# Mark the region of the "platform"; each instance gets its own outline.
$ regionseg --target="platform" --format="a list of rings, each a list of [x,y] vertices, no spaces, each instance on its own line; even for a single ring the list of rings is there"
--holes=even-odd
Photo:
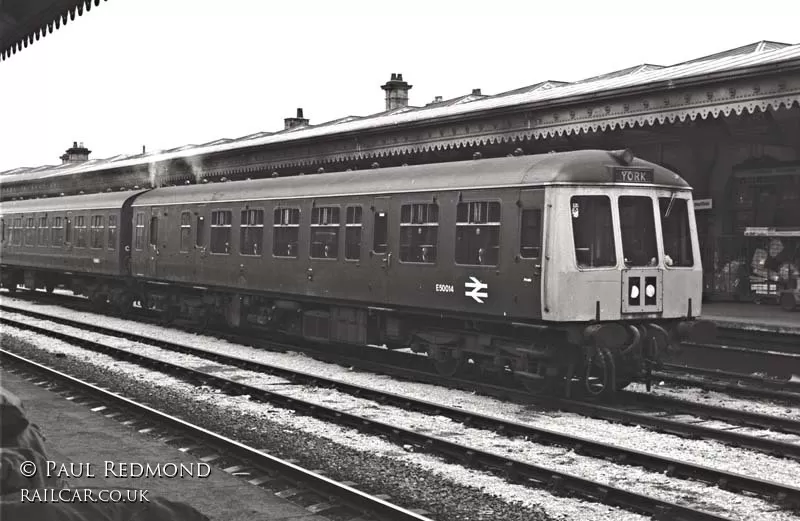
[[[37,386],[8,371],[0,370],[3,386],[23,401],[27,415],[31,422],[39,425],[46,439],[46,446],[52,460],[67,463],[92,463],[92,467],[102,469],[104,461],[155,463],[197,463],[196,459],[172,447],[85,407],[71,402],[59,395]],[[229,475],[212,465],[210,475],[206,478],[175,479],[159,478],[107,478],[101,477],[67,479],[72,487],[101,487],[148,489],[150,495],[187,503],[214,521],[329,521],[325,518],[312,514],[303,508],[278,497],[266,490]]]
[[[716,323],[718,327],[722,327],[774,333],[800,335],[800,312],[788,312],[776,305],[732,302],[728,303],[713,302],[715,303],[703,303],[701,317]]]

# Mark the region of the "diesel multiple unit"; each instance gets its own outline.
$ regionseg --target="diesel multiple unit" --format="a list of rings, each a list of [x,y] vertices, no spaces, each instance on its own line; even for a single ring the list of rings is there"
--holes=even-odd
[[[707,331],[699,319],[702,273],[690,186],[675,173],[622,152],[583,151],[347,172],[7,202],[2,204],[2,285],[8,289],[64,287],[125,312],[135,305],[201,321],[223,320],[231,327],[261,328],[317,341],[405,348],[428,354],[443,374],[452,374],[466,363],[523,381],[532,391],[579,381],[589,393],[612,392],[649,370],[667,347],[685,337]]]

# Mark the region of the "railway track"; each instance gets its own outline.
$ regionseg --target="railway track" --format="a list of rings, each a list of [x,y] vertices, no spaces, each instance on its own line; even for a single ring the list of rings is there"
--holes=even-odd
[[[800,400],[800,381],[791,379],[792,375],[800,376],[800,339],[795,335],[783,335],[732,329],[725,329],[726,333],[721,338],[726,342],[740,337],[746,346],[719,344],[707,344],[685,343],[684,349],[697,350],[700,354],[700,363],[705,355],[711,354],[716,364],[741,356],[750,361],[755,359],[756,365],[742,365],[750,372],[757,371],[763,365],[781,368],[770,372],[778,377],[764,377],[738,372],[675,363],[664,363],[662,371],[654,372],[654,377],[666,383],[707,389],[745,397],[758,397],[793,402]],[[191,325],[167,324],[161,318],[141,309],[136,316],[136,320],[167,327],[175,327],[192,333],[207,334],[238,343],[257,346],[272,350],[289,350],[319,353],[335,362],[334,355],[349,359],[357,359],[362,355],[355,347],[326,344],[323,348],[328,352],[323,353],[310,344],[310,348],[287,342],[283,344],[274,340],[263,341],[257,340],[245,333],[232,333],[225,331],[213,331]],[[37,291],[14,294],[16,298],[32,297],[36,299],[83,310],[87,312],[117,317],[115,313],[98,311],[86,299],[59,293],[50,294]],[[422,371],[428,370],[424,357],[417,355],[416,359],[403,361],[406,368],[410,365]],[[366,353],[370,360],[379,362],[382,355],[378,353]],[[743,367],[735,359],[733,367]]]
[[[655,379],[674,385],[696,387],[723,392],[728,394],[752,397],[753,396],[796,403],[800,403],[800,380],[792,380],[771,378],[743,373],[665,363],[662,371],[654,371],[653,375]]]
[[[800,460],[800,443],[790,443],[741,433],[730,430],[706,427],[684,415],[690,415],[696,418],[727,422],[735,426],[764,429],[800,436],[800,422],[746,411],[703,404],[661,396],[627,392],[619,393],[620,402],[617,407],[566,399],[532,396],[525,391],[468,380],[446,379],[430,370],[425,357],[380,349],[369,350],[371,356],[352,356],[351,349],[346,349],[333,353],[304,349],[318,358],[367,370],[434,384],[478,391],[489,395],[524,403],[535,403],[540,406],[630,425],[640,425],[657,431],[690,438],[710,439],[779,456]],[[184,345],[152,338],[27,310],[0,305],[2,311],[19,312],[34,318],[53,321],[64,325],[92,330],[98,333],[120,337],[170,350],[198,356],[262,372],[280,372],[278,368],[262,364],[248,365],[248,362]],[[233,343],[243,342],[261,348],[280,351],[299,350],[298,346],[270,341],[260,341],[241,335],[220,334]],[[314,375],[281,375],[290,378],[314,378]],[[661,416],[652,416],[653,409],[662,411]],[[325,385],[333,385],[336,381],[328,379]],[[363,393],[364,389],[352,391]]]
[[[471,426],[515,436],[525,436],[537,443],[568,447],[581,454],[642,467],[674,476],[714,484],[729,490],[753,493],[788,507],[800,507],[800,489],[642,452],[611,445],[442,405],[313,375],[151,338],[144,338],[131,334],[65,319],[43,318],[109,335],[123,337],[162,348],[194,355],[229,365],[282,377],[297,383],[331,387],[343,392],[371,400],[433,415],[444,416]],[[192,380],[249,395],[329,420],[343,421],[362,430],[386,434],[399,443],[409,443],[422,449],[516,475],[518,479],[531,479],[540,484],[563,487],[569,492],[597,499],[597,490],[604,490],[601,500],[633,509],[641,508],[643,500],[624,496],[630,492],[613,489],[604,484],[593,483],[546,469],[455,444],[441,439],[426,437],[420,433],[334,410],[273,392],[247,386],[211,375],[195,371],[102,344],[28,325],[22,324],[24,328],[52,336],[74,344],[162,370],[167,366],[171,372],[179,372]],[[631,411],[615,411],[613,415],[638,416]],[[662,420],[648,415],[639,415],[652,420]],[[34,313],[28,316],[42,317]]]
[[[88,406],[93,410],[135,428],[139,432],[155,435],[182,451],[193,455],[203,462],[220,466],[224,472],[241,477],[252,485],[269,488],[282,498],[295,498],[298,503],[304,503],[309,513],[324,515],[335,514],[338,519],[365,519],[403,521],[432,521],[420,513],[400,507],[385,500],[360,491],[355,488],[238,442],[115,393],[25,358],[5,349],[0,349],[0,360],[4,369],[12,371],[65,396],[65,399]]]

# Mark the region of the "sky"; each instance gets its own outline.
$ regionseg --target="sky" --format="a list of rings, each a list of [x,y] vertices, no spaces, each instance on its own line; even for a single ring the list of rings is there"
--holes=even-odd
[[[800,2],[792,0],[738,4],[719,0],[675,0],[656,2],[620,0],[547,2],[504,0],[407,0],[403,1],[327,0],[109,0],[0,63],[0,170],[60,163],[59,156],[75,141],[83,141],[95,158],[157,150],[283,129],[283,120],[301,107],[312,125],[350,115],[368,115],[384,110],[384,93],[379,87],[398,72],[411,84],[410,105],[424,105],[438,96],[449,98],[470,93],[475,87],[490,95],[547,80],[573,81],[643,63],[668,65],[762,40],[800,44]]]

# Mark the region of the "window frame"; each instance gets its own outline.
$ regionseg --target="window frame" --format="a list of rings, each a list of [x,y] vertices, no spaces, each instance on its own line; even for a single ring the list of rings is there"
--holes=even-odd
[[[620,263],[620,252],[621,246],[618,244],[617,239],[620,232],[618,220],[618,194],[601,193],[577,191],[569,193],[567,203],[567,209],[569,217],[570,229],[569,242],[572,261],[577,270],[582,271],[605,270],[615,270],[619,269]],[[609,202],[609,210],[612,242],[614,250],[613,264],[601,266],[582,266],[578,261],[577,250],[575,246],[575,233],[574,218],[572,218],[572,199],[575,197],[603,197]]]
[[[133,242],[134,250],[137,251],[144,251],[145,242],[145,225],[144,218],[145,214],[142,210],[141,212],[136,212],[134,216]]]
[[[520,260],[541,260],[544,246],[544,208],[529,207],[531,208],[520,208],[518,223],[518,246],[516,255],[518,255]],[[530,257],[523,255],[523,216],[524,212],[534,212],[538,213],[538,245],[536,246],[538,249],[538,255]],[[574,237],[572,246],[574,250]]]
[[[495,198],[473,198],[461,200],[456,202],[455,208],[456,212],[455,217],[455,230],[453,254],[453,261],[455,265],[460,267],[481,268],[497,268],[501,263],[503,217],[502,200]],[[459,224],[461,228],[472,227],[489,227],[497,229],[497,258],[495,264],[475,264],[458,262],[458,232]],[[487,223],[469,223],[471,205],[485,203],[487,206]],[[496,222],[488,222],[489,208],[489,204],[497,204],[499,214]],[[458,222],[458,207],[463,204],[467,205],[467,217],[468,221],[464,223]]]
[[[341,230],[342,224],[341,213],[341,205],[326,205],[324,206],[313,206],[311,210],[311,215],[309,223],[309,252],[308,250],[309,259],[327,261],[335,261],[339,259],[339,251],[341,247]],[[323,230],[325,229],[332,229],[335,234],[335,242],[336,246],[332,256],[326,257],[313,256],[313,247],[315,234],[315,230]],[[336,224],[328,224],[314,223],[315,218],[315,214],[319,216],[321,221],[326,211],[330,211],[330,215],[336,215]]]
[[[75,236],[75,242],[74,244],[75,248],[88,248],[88,244],[87,239],[88,228],[86,222],[85,215],[76,215],[75,218],[74,230]]]
[[[24,242],[23,238],[22,217],[14,217],[12,221],[10,242],[12,246],[22,246]]]
[[[23,243],[24,247],[35,247],[37,235],[36,230],[36,220],[35,216],[25,217],[25,224],[23,238],[24,236]]]
[[[48,216],[44,215],[39,217],[39,221],[37,229],[37,247],[45,247],[49,246],[49,235]]]
[[[429,200],[416,202],[412,201],[406,202],[400,204],[400,215],[398,221],[399,236],[398,243],[398,261],[403,264],[409,264],[421,266],[437,266],[439,259],[439,237],[438,232],[440,224],[440,204]],[[435,258],[432,262],[424,261],[402,260],[403,244],[403,228],[419,227],[434,228],[436,233],[436,238],[434,246],[435,250]],[[431,206],[435,208],[437,218],[435,222],[427,221],[420,223],[414,223],[415,207],[424,206],[428,207],[429,212]],[[411,221],[408,223],[403,223],[403,208],[410,205],[410,217]]]
[[[116,247],[118,240],[118,236],[119,230],[117,221],[118,221],[116,214],[108,214],[108,223],[105,234],[106,238],[106,249],[110,251],[116,251]]]
[[[362,258],[364,231],[364,210],[362,205],[358,204],[359,205],[345,205],[345,218],[343,223],[344,227],[344,260],[351,262],[359,262]],[[355,258],[348,257],[348,230],[352,230],[356,228],[359,232],[358,249],[358,256]],[[353,212],[354,222],[357,214],[358,222],[350,223],[348,221],[348,211],[351,209],[355,210]]]
[[[192,240],[192,212],[187,210],[180,213],[179,228],[179,253],[187,253],[190,251]],[[184,217],[187,217],[187,223],[184,223]],[[186,245],[184,245],[184,240],[186,240]],[[185,233],[188,228],[188,234]]]
[[[679,197],[676,195],[675,200],[682,200],[686,210],[686,216],[688,231],[688,245],[692,260],[691,265],[677,265],[673,263],[672,265],[667,265],[666,258],[668,254],[664,231],[664,216],[661,215],[661,199],[670,199],[671,195],[666,196],[657,194],[656,199],[659,216],[659,225],[661,236],[662,262],[665,268],[669,269],[690,270],[694,270],[700,256],[699,252],[695,252],[692,228],[694,223],[695,235],[697,234],[696,220],[692,219],[693,213],[693,203],[691,210],[689,202],[693,200],[688,197]],[[678,192],[681,196],[687,194]]]
[[[209,233],[209,239],[208,252],[212,255],[230,255],[232,247],[231,242],[232,238],[233,218],[233,211],[230,209],[212,209],[210,214]],[[227,245],[226,251],[214,251],[214,236],[213,232],[217,229],[227,229],[227,240],[225,244]],[[230,218],[227,223],[219,224],[214,224],[214,215],[226,215]]]
[[[617,227],[620,240],[617,254],[622,260],[622,266],[626,269],[649,269],[663,266],[663,249],[660,225],[660,203],[657,196],[655,198],[651,192],[645,193],[621,193],[616,196]],[[626,236],[622,220],[622,210],[621,205],[624,199],[647,199],[650,203],[650,211],[649,216],[653,228],[652,241],[655,248],[655,264],[648,263],[643,265],[626,262]],[[645,223],[637,223],[636,229],[640,229]]]
[[[299,258],[300,235],[300,226],[302,218],[302,213],[300,207],[296,206],[286,206],[276,205],[273,210],[273,234],[272,254],[273,258],[286,259],[295,259]],[[276,255],[278,234],[278,229],[295,228],[297,235],[294,242],[296,249],[295,255]],[[281,215],[280,223],[276,222],[276,212],[282,212],[286,210],[297,213],[297,224],[283,224],[283,212]],[[294,216],[294,213],[289,214]]]
[[[64,238],[64,217],[60,216],[54,216],[52,224],[50,228],[51,231],[50,244],[51,247],[56,247],[63,248],[65,243]]]
[[[264,248],[264,217],[265,211],[262,207],[253,208],[245,207],[240,211],[239,234],[239,255],[250,257],[262,257]],[[258,245],[258,253],[248,253],[244,252],[245,234],[249,232],[258,234],[254,236],[258,239],[255,243]],[[250,222],[251,211],[254,216],[260,215],[260,225],[257,218],[254,223]],[[260,229],[260,233],[251,231]]]
[[[89,249],[104,249],[105,245],[104,243],[105,233],[105,222],[104,215],[100,214],[91,215],[90,222],[90,232]],[[95,238],[99,237],[100,246],[95,246]],[[96,219],[100,219],[100,226],[96,225]]]

